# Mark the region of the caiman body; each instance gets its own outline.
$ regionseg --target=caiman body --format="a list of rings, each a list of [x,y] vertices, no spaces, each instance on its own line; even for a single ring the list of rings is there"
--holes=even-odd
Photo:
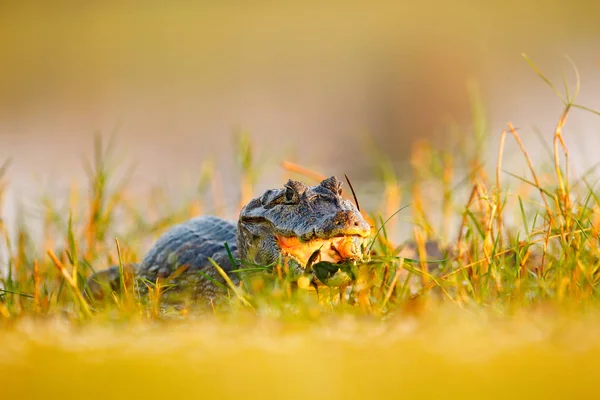
[[[266,191],[263,195],[250,201],[241,211],[237,224],[214,216],[197,217],[175,226],[162,235],[139,263],[124,272],[134,274],[134,283],[138,292],[143,293],[158,282],[165,282],[170,288],[164,294],[185,292],[197,299],[214,299],[224,292],[221,284],[226,282],[213,264],[211,258],[225,272],[234,284],[239,283],[239,274],[232,271],[251,266],[272,266],[279,263],[294,277],[306,276],[314,286],[327,285],[340,281],[339,276],[343,271],[329,268],[325,274],[314,274],[311,266],[321,263],[329,266],[360,262],[365,255],[365,249],[373,230],[352,202],[342,198],[341,182],[332,176],[315,186],[307,186],[300,182],[289,180],[283,188]],[[113,290],[120,288],[119,266],[93,274],[87,282],[93,297],[102,297],[107,286]],[[231,253],[227,253],[226,243]]]

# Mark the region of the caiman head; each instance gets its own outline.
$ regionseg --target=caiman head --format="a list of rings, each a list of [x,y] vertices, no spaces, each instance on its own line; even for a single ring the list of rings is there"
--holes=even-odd
[[[362,261],[371,232],[371,227],[364,219],[355,205],[351,201],[342,199],[342,182],[335,177],[331,177],[314,186],[307,186],[300,182],[289,180],[283,188],[266,191],[263,195],[249,202],[241,211],[238,223],[238,249],[240,259],[263,266],[279,263],[284,269],[297,276],[309,273],[314,265],[319,264],[328,267],[326,273],[316,274],[318,280],[327,285],[335,285],[333,278],[338,271],[337,265],[343,266]]]

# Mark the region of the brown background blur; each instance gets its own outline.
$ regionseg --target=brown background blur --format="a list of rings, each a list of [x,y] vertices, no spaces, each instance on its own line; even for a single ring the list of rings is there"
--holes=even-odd
[[[18,195],[38,190],[39,182],[67,183],[82,176],[81,155],[91,151],[93,133],[109,134],[117,125],[120,152],[138,162],[136,185],[184,185],[195,180],[203,160],[214,158],[226,181],[235,177],[232,137],[237,128],[251,133],[258,156],[266,166],[259,188],[281,181],[283,173],[276,164],[286,157],[330,175],[346,172],[358,181],[373,178],[375,162],[363,148],[372,141],[389,155],[400,172],[404,171],[413,139],[442,137],[452,124],[468,131],[471,120],[466,82],[478,82],[495,139],[507,120],[523,128],[526,139],[534,124],[549,136],[562,108],[559,100],[522,59],[521,52],[527,53],[555,82],[561,83],[561,70],[573,77],[564,53],[571,56],[583,75],[580,103],[599,109],[600,69],[600,1],[439,1],[412,2],[372,1],[316,2],[221,1],[1,2],[0,12],[0,161],[12,156],[11,186]],[[570,120],[568,139],[589,166],[597,160],[599,118],[579,112]]]

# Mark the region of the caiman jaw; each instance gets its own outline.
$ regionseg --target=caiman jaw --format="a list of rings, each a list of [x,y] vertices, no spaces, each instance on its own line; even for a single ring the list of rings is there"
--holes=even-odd
[[[318,238],[307,241],[302,241],[297,237],[293,237],[275,236],[280,249],[283,254],[294,257],[304,267],[313,254],[318,251],[318,256],[312,260],[313,262],[325,261],[333,263],[350,260],[360,260],[363,256],[363,249],[367,246],[368,239],[358,236],[342,236],[325,239]]]

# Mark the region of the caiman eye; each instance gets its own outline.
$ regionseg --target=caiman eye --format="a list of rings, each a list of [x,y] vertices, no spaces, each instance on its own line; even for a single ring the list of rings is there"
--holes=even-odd
[[[284,194],[284,202],[287,204],[293,204],[297,202],[297,193],[290,187],[286,187],[286,190]]]
[[[272,201],[272,190],[269,190],[265,192],[265,193],[260,199],[261,204],[264,206],[268,204]]]

